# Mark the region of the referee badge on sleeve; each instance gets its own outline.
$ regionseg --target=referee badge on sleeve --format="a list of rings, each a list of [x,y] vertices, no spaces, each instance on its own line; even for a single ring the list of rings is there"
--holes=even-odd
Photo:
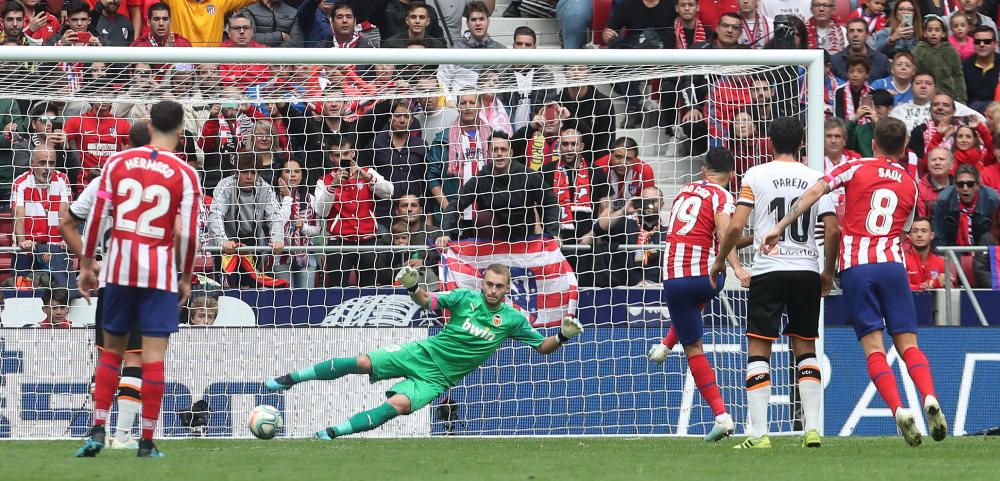
[[[493,316],[492,320],[492,324],[496,327],[500,327],[502,323],[502,317],[498,314]]]

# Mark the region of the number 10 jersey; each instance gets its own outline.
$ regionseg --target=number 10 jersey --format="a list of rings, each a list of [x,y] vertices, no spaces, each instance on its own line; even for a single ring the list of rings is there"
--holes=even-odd
[[[755,253],[760,246],[762,240],[792,208],[805,191],[821,178],[822,174],[799,162],[777,160],[752,167],[743,176],[738,205],[753,208],[752,220]],[[818,250],[814,232],[817,221],[826,215],[836,215],[835,207],[829,196],[823,196],[809,211],[792,222],[782,234],[775,248],[767,255],[756,254],[752,270],[754,276],[770,272],[783,271],[802,271],[819,272]]]

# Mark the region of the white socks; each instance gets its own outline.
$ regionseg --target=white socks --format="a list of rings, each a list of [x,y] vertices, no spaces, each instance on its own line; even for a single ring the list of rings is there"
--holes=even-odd
[[[768,434],[768,414],[771,386],[768,361],[762,357],[753,356],[748,360],[746,384],[751,429],[750,436],[755,439]]]
[[[815,354],[806,354],[797,359],[798,375],[798,386],[804,418],[804,431],[819,429],[820,421],[820,409],[822,398],[822,385],[819,364]]]

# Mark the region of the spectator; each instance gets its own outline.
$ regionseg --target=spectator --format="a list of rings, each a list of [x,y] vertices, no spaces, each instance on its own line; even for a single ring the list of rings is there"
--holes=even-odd
[[[610,188],[610,198],[613,203],[613,210],[620,209],[624,203],[633,197],[638,196],[644,188],[655,186],[655,178],[651,166],[647,164],[638,158],[638,144],[630,137],[621,137],[615,141],[610,154],[595,161],[595,166],[602,168],[607,176]]]
[[[481,122],[493,131],[501,131],[505,133],[509,136],[513,134],[510,118],[507,108],[502,101],[495,90],[500,87],[499,75],[497,71],[491,69],[483,72],[479,77],[477,83],[477,89],[483,91],[480,95],[480,100],[481,108],[479,113]]]
[[[401,261],[419,269],[423,278],[433,289],[437,288],[436,282],[437,278],[436,271],[440,260],[440,256],[437,249],[433,248],[436,238],[441,235],[440,230],[427,223],[427,219],[421,208],[422,200],[415,194],[404,194],[399,198],[394,210],[394,217],[393,226],[400,225],[405,226],[405,230],[408,234],[408,245],[414,246],[414,250],[404,251],[404,257]],[[392,284],[392,279],[382,279],[381,284]],[[390,235],[396,236],[396,229],[391,229]]]
[[[241,118],[249,123],[249,118],[241,112],[239,103],[229,100],[220,104],[212,104],[209,108],[208,118],[202,127],[201,134],[198,139],[198,144],[205,154],[205,173],[203,180],[208,196],[222,178],[230,175],[235,166],[233,157],[238,150],[241,143],[239,134]],[[228,99],[232,95],[239,97],[239,92],[232,88],[226,88],[223,95]]]
[[[927,172],[918,183],[918,215],[934,218],[933,208],[943,190],[954,184],[954,177],[952,173],[954,169],[954,158],[952,152],[944,147],[937,147],[930,150],[927,155]]]
[[[15,0],[9,0],[0,11],[3,21],[3,30],[0,34],[0,42],[18,45],[29,45],[28,38],[24,33],[25,25],[25,15],[24,8],[20,3]]]
[[[980,112],[984,112],[988,104],[994,100],[999,92],[997,82],[1000,75],[997,71],[1000,66],[1000,54],[995,53],[997,45],[994,31],[986,27],[979,27],[972,33],[975,55],[962,62],[963,75],[970,108]]]
[[[410,41],[421,40],[427,48],[447,48],[447,44],[444,39],[444,34],[436,10],[428,4],[418,0],[388,0],[383,20],[378,23],[381,34],[386,40],[382,42],[382,47],[389,48],[405,48]]]
[[[463,37],[462,26],[463,17],[467,18],[465,9],[470,4],[478,2],[483,3],[486,7],[486,15],[489,16],[495,8],[496,0],[435,0],[434,3],[443,22],[443,26],[450,44],[454,46],[461,42]]]
[[[454,108],[447,106],[442,97],[432,93],[438,91],[439,86],[436,80],[432,78],[420,78],[417,83],[418,91],[423,92],[428,92],[427,96],[415,99],[413,118],[421,128],[421,136],[425,143],[435,140],[439,134],[447,129],[458,120],[458,113]]]
[[[890,75],[891,70],[889,62],[886,56],[867,45],[868,34],[867,23],[858,17],[847,22],[847,48],[832,56],[831,61],[833,73],[839,78],[847,78],[847,60],[852,56],[864,56],[868,58],[872,66],[868,79],[869,83]],[[828,0],[815,0],[819,2]]]
[[[866,0],[851,13],[849,18],[862,18],[869,24],[869,34],[872,35],[886,27],[888,22],[888,16],[886,13],[886,0]]]
[[[935,76],[928,72],[918,71],[914,78],[913,87],[913,100],[897,105],[892,111],[890,115],[904,122],[911,133],[909,149],[921,155],[924,151],[922,143],[915,149],[916,142],[923,143],[923,137],[918,135],[917,129],[931,118],[931,109],[932,99],[937,95]],[[956,115],[963,116],[968,116],[972,115],[979,116],[983,119],[981,115],[963,104],[954,102],[949,95],[949,101],[947,105],[951,112],[948,116]]]
[[[874,157],[871,141],[874,136],[874,127],[880,119],[888,118],[893,108],[894,98],[887,90],[880,89],[871,91],[871,95],[872,105],[862,105],[856,110],[856,115],[860,122],[851,121],[847,123],[847,146],[863,158],[869,158]]]
[[[100,168],[111,155],[127,147],[127,136],[130,126],[126,120],[114,116],[111,111],[111,103],[95,102],[90,110],[82,115],[67,119],[64,128],[67,139],[79,153],[84,170]],[[86,185],[82,178],[70,179],[75,185]]]
[[[967,120],[961,118],[959,125],[949,124],[937,129],[928,147],[933,148],[951,141],[956,166],[971,165],[978,171],[982,172],[986,166],[996,163],[996,159],[993,155],[992,149],[993,141],[992,135],[983,123],[979,122],[978,117],[971,117]],[[953,134],[953,138],[949,138],[949,134]]]
[[[811,17],[811,0],[759,0],[759,7],[762,13],[772,19],[781,14],[793,15],[805,21]]]
[[[341,137],[339,143],[331,146],[331,157],[336,163],[316,185],[314,196],[314,209],[321,218],[325,219],[328,237],[326,245],[361,248],[357,250],[329,253],[324,266],[326,287],[373,286],[376,280],[376,251],[363,249],[378,244],[377,238],[378,228],[375,217],[375,199],[391,199],[395,187],[374,169],[359,167],[355,160],[356,152],[352,139]],[[349,273],[357,269],[357,279],[352,283]]]
[[[597,220],[594,230],[595,238],[604,239],[603,245],[608,246],[600,257],[599,264],[606,263],[607,269],[600,269],[595,284],[600,287],[612,287],[642,285],[658,285],[662,282],[661,265],[661,257],[662,251],[658,246],[664,242],[666,233],[661,214],[663,198],[661,190],[654,186],[643,187],[641,194],[610,211]],[[633,245],[649,245],[650,249],[633,251],[620,250],[619,246],[624,244]]]
[[[535,106],[544,105],[556,98],[557,90],[550,88],[537,88],[541,86],[554,84],[553,74],[547,69],[539,65],[513,65],[508,72],[512,73],[518,89],[507,92],[502,92],[498,94],[502,104],[507,106],[513,111],[510,119],[512,131],[516,132],[527,125],[531,120]],[[514,30],[513,43],[513,49],[535,49],[537,42],[536,32],[527,26],[521,26]]]
[[[283,218],[288,219],[285,225],[284,236],[289,246],[310,246],[312,239],[319,235],[321,231],[317,216],[313,208],[315,200],[307,185],[303,184],[303,174],[301,164],[293,158],[286,163],[278,180],[278,196],[280,200]],[[287,280],[291,288],[314,288],[317,269],[316,257],[306,252],[291,252],[277,258],[274,267],[276,278]]]
[[[135,39],[135,34],[131,20],[125,15],[119,14],[119,9],[122,0],[95,0],[90,16],[96,20],[94,28],[103,46],[129,46]]]
[[[945,285],[945,278],[944,274],[945,266],[943,258],[934,254],[931,249],[931,245],[934,238],[931,219],[921,216],[912,220],[908,236],[910,243],[904,250],[905,262],[911,290],[916,291],[941,288]]]
[[[380,44],[380,40],[375,29],[366,21],[359,24],[355,15],[354,8],[348,3],[338,3],[333,6],[330,17],[332,32],[332,38],[327,42],[320,43],[319,47],[346,48],[377,48]]]
[[[180,34],[171,31],[172,24],[170,6],[162,2],[158,2],[151,5],[147,10],[147,27],[143,30],[149,32],[134,41],[131,46],[146,47],[156,47],[160,46],[173,47],[191,47],[192,45],[189,40]]]
[[[987,167],[981,172],[982,184],[1000,192],[1000,162],[995,163]],[[1000,159],[1000,135],[993,135],[993,141],[992,150],[994,158]]]
[[[584,65],[566,65],[563,70],[566,80],[577,84],[563,88],[558,99],[559,104],[568,110],[571,118],[576,120],[576,129],[584,136],[585,150],[591,153],[592,158],[596,159],[608,154],[616,136],[615,115],[615,109],[610,99],[591,85],[585,82],[592,80],[589,76],[589,67]]]
[[[769,161],[771,149],[765,136],[758,131],[754,116],[745,110],[740,110],[735,115],[724,146],[734,154],[735,164],[734,174],[730,179],[729,190],[737,193],[743,173],[751,167]]]
[[[955,103],[948,94],[935,94],[931,102],[930,117],[912,131],[908,147],[919,156],[923,158],[929,150],[947,138],[951,143],[951,137],[954,132],[954,127],[960,120],[955,118]]]
[[[223,38],[225,24],[231,13],[253,4],[257,0],[165,0],[173,12],[172,18],[173,20],[172,31],[188,39],[196,47],[213,47],[220,46],[220,42]]]
[[[912,86],[914,76],[916,72],[916,63],[913,54],[907,51],[898,51],[893,58],[890,76],[875,81],[871,83],[872,90],[884,89],[894,96],[893,105],[897,105],[901,103],[908,102],[913,99]]]
[[[466,21],[469,30],[466,36],[455,41],[454,48],[489,49],[501,49],[507,47],[491,37],[488,30],[490,22],[489,17],[489,9],[482,1],[474,0],[466,5],[465,11]],[[479,73],[487,67],[483,65],[464,65],[444,64],[439,67],[437,75],[439,82],[443,85],[446,92],[453,92],[474,87],[477,83]]]
[[[490,161],[483,169],[462,186],[455,202],[449,205],[443,217],[441,228],[443,235],[436,240],[437,247],[445,248],[453,236],[459,239],[469,238],[488,239],[503,242],[523,241],[536,234],[536,225],[540,225],[544,233],[558,240],[560,232],[558,204],[551,190],[546,188],[542,174],[528,169],[511,159],[511,142],[503,132],[494,132],[489,140]]]
[[[255,155],[257,160],[256,164],[258,177],[270,186],[275,186],[289,157],[288,153],[282,149],[274,123],[269,120],[255,120],[247,146],[247,150]]]
[[[49,272],[53,283],[58,286],[76,290],[76,276],[70,274],[72,264],[66,253],[59,230],[59,219],[65,214],[71,199],[69,179],[56,169],[56,153],[45,145],[32,151],[31,168],[13,181],[14,243],[24,252],[15,255],[14,268],[18,275],[28,276],[30,271],[40,270]]]
[[[79,154],[72,150],[67,150],[66,139],[66,133],[62,128],[61,119],[58,115],[56,106],[52,103],[40,102],[32,106],[28,118],[28,136],[22,136],[22,141],[14,144],[14,178],[19,176],[30,167],[30,160],[32,151],[40,146],[46,146],[56,152],[56,168],[70,179],[80,178],[81,174]]]
[[[991,255],[989,251],[973,253],[973,265],[974,279],[970,279],[974,287],[987,288],[995,288],[992,281]],[[991,248],[997,245],[1000,238],[1000,208],[993,214],[990,231],[982,236],[978,245]]]
[[[569,111],[555,102],[551,102],[540,107],[530,123],[524,128],[518,131],[512,143],[512,154],[518,159],[523,159],[522,163],[530,170],[541,171],[545,168],[557,163],[560,157],[560,137],[564,124],[564,120],[569,119]]]
[[[664,48],[670,38],[670,31],[675,22],[675,12],[669,2],[658,0],[625,0],[622,4],[613,10],[602,35],[605,44],[611,49],[657,49]],[[614,91],[625,96],[626,108],[626,128],[641,128],[643,123],[644,84],[640,80],[614,84]]]
[[[913,51],[917,64],[922,69],[934,74],[937,84],[938,92],[950,94],[956,101],[965,102],[967,97],[965,83],[962,77],[962,66],[957,52],[952,45],[945,40],[946,28],[943,20],[938,17],[930,17],[923,22],[924,38],[919,41]]]
[[[433,217],[435,225],[441,226],[441,215],[456,198],[460,189],[486,164],[486,144],[491,132],[480,123],[478,112],[480,107],[478,97],[472,94],[459,96],[458,107],[459,113],[457,121],[447,129],[438,134],[431,145],[427,155],[426,176],[428,190],[431,197],[427,210]],[[471,211],[463,214],[471,216]]]
[[[689,49],[696,45],[713,39],[714,33],[711,29],[706,29],[699,18],[699,4],[698,0],[678,0],[674,6],[676,15],[673,26],[673,42],[667,35],[665,43],[669,48],[684,49]]]
[[[950,31],[951,33],[948,37],[948,41],[957,51],[962,62],[975,55],[974,43],[971,35],[970,22],[969,18],[963,13],[951,16],[949,20]]]
[[[295,8],[286,4],[281,0],[256,0],[258,1],[242,10],[251,16],[254,29],[253,38],[255,42],[272,47],[303,47],[303,34],[297,17],[298,13]]]
[[[2,129],[2,135],[0,135],[0,202],[5,203],[10,198],[11,190],[11,183],[14,178],[15,167],[14,162],[15,157],[14,144],[24,141],[23,135],[26,131],[19,104],[16,100],[9,98],[0,98],[0,125]]]
[[[424,195],[425,190],[424,186],[425,172],[425,158],[427,151],[423,138],[416,132],[412,131],[413,118],[408,101],[395,100],[391,109],[392,116],[389,129],[377,133],[374,142],[374,169],[384,178],[394,185],[394,201],[406,194]],[[380,224],[388,225],[392,201],[387,199],[376,204],[376,213]]]
[[[699,20],[710,29],[715,29],[720,21],[721,17],[728,13],[736,13],[738,10],[738,4],[739,0],[699,0]]]
[[[79,0],[72,0],[66,9],[66,16],[63,25],[57,33],[49,37],[45,42],[45,45],[68,46],[79,46],[83,45],[96,46],[102,46],[98,37],[91,34],[89,30],[91,26],[90,6],[84,2]]]
[[[427,248],[426,239],[423,234],[409,231],[409,225],[404,219],[392,223],[386,243],[395,246],[412,246],[412,249],[404,250],[397,250],[381,252],[378,257],[378,285],[393,285],[393,278],[398,269],[406,265],[418,269],[421,284],[436,290],[439,280],[434,268],[437,262],[429,263],[424,261],[430,253],[437,256],[436,251]],[[418,204],[414,198],[413,203]]]
[[[983,26],[991,28],[996,35],[997,27],[993,17],[996,9],[994,5],[994,10],[990,12],[990,17],[978,11],[984,2],[981,0],[959,0],[958,3],[961,10],[950,14],[953,16],[961,12],[972,21],[969,25],[970,30],[974,30],[979,27]]]
[[[594,167],[585,156],[581,134],[573,128],[562,129],[559,141],[559,154],[555,161],[544,165],[542,171],[546,184],[552,188],[554,196],[560,207],[560,236],[566,244],[575,244],[592,245],[593,237],[593,225],[596,207],[609,195],[610,188],[606,174],[603,169]],[[577,255],[568,259],[576,268],[577,264]]]
[[[841,26],[841,21],[836,17],[835,12],[836,4],[831,0],[812,0],[811,9],[812,16],[807,22],[807,27],[809,38],[809,48],[819,48],[825,50],[834,56],[848,48],[848,37],[851,21],[858,20],[860,24],[864,26],[865,36],[864,40],[867,40],[868,32],[868,23],[865,19],[853,18],[848,23],[848,31]],[[859,50],[856,54],[863,54]]]
[[[983,236],[990,231],[994,214],[1000,206],[1000,195],[991,188],[980,185],[980,174],[972,165],[962,165],[955,171],[955,184],[944,189],[941,193],[933,209],[934,221],[934,247],[945,246],[968,246],[979,245]]]
[[[834,92],[834,112],[837,117],[854,122],[866,122],[858,118],[856,111],[862,105],[871,105],[871,87],[866,80],[869,76],[870,68],[870,60],[863,56],[852,56],[847,61],[847,82]]]
[[[67,317],[69,310],[69,294],[67,288],[56,286],[42,289],[42,311],[46,317],[39,322],[37,327],[42,328],[68,329],[71,328],[71,322]]]
[[[333,8],[339,2],[336,0],[307,0],[301,2],[297,9],[297,19],[304,36],[304,46],[310,48],[317,47],[329,43],[332,38],[332,24],[331,20]]]
[[[898,0],[895,4],[889,20],[889,26],[875,33],[872,47],[887,56],[891,56],[900,51],[912,51],[918,41],[922,36],[922,17],[919,6],[912,0]]]
[[[128,68],[129,80],[126,98],[149,99],[145,102],[117,102],[112,105],[111,113],[114,117],[125,119],[130,125],[137,121],[149,118],[149,109],[153,99],[161,90],[161,85],[151,65],[146,63],[137,63]]]
[[[190,326],[203,326],[205,327],[212,326],[218,317],[219,309],[219,303],[215,298],[209,295],[200,295],[191,299],[186,308],[187,314],[186,323]]]
[[[59,18],[46,11],[44,4],[39,8],[40,0],[24,0],[20,2],[13,0],[7,2],[7,5],[21,5],[23,12],[23,19],[22,23],[24,44],[35,45],[41,45],[58,32],[61,27]]]
[[[824,124],[824,152],[825,160],[823,170],[827,171],[843,162],[860,159],[863,157],[857,152],[846,148],[847,136],[847,127],[844,121],[837,117],[827,118]]]
[[[236,173],[222,179],[215,188],[208,216],[209,243],[214,246],[221,246],[224,255],[233,255],[239,246],[251,246],[270,245],[273,255],[280,255],[284,247],[284,231],[285,223],[278,200],[273,188],[258,177],[256,159],[252,153],[240,153],[237,158]],[[248,281],[254,280],[241,275],[238,282],[240,286],[248,285]]]
[[[773,36],[772,28],[771,24],[772,20],[766,16],[761,14],[758,4],[758,0],[739,0],[738,12],[742,20],[743,26],[739,41],[740,46],[741,44],[753,49],[762,49]]]
[[[234,86],[243,91],[253,85],[267,82],[270,78],[270,70],[267,65],[257,64],[244,64],[223,64],[219,66],[220,79],[223,86]],[[253,28],[252,17],[243,10],[232,14],[229,19],[228,26],[228,39],[218,46],[225,48],[267,48],[267,46],[253,40]]]

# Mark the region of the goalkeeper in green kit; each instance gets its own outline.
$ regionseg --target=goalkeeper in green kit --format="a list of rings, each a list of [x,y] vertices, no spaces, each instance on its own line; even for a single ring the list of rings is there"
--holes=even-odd
[[[265,387],[271,391],[282,391],[302,382],[317,380],[333,380],[349,374],[368,374],[371,382],[394,378],[405,378],[386,392],[387,402],[373,409],[358,413],[345,422],[316,433],[315,437],[326,440],[371,430],[400,415],[410,414],[424,407],[486,361],[506,339],[512,338],[528,344],[541,354],[552,354],[565,342],[582,332],[583,326],[573,317],[564,317],[559,334],[545,338],[532,327],[524,315],[504,302],[510,288],[510,270],[505,266],[493,263],[484,272],[481,292],[459,289],[445,293],[429,293],[418,286],[418,270],[408,266],[402,268],[395,278],[410,292],[411,299],[421,307],[433,309],[444,308],[450,311],[449,323],[436,336],[398,346],[390,346],[358,357],[334,358],[304,369],[265,381]]]

